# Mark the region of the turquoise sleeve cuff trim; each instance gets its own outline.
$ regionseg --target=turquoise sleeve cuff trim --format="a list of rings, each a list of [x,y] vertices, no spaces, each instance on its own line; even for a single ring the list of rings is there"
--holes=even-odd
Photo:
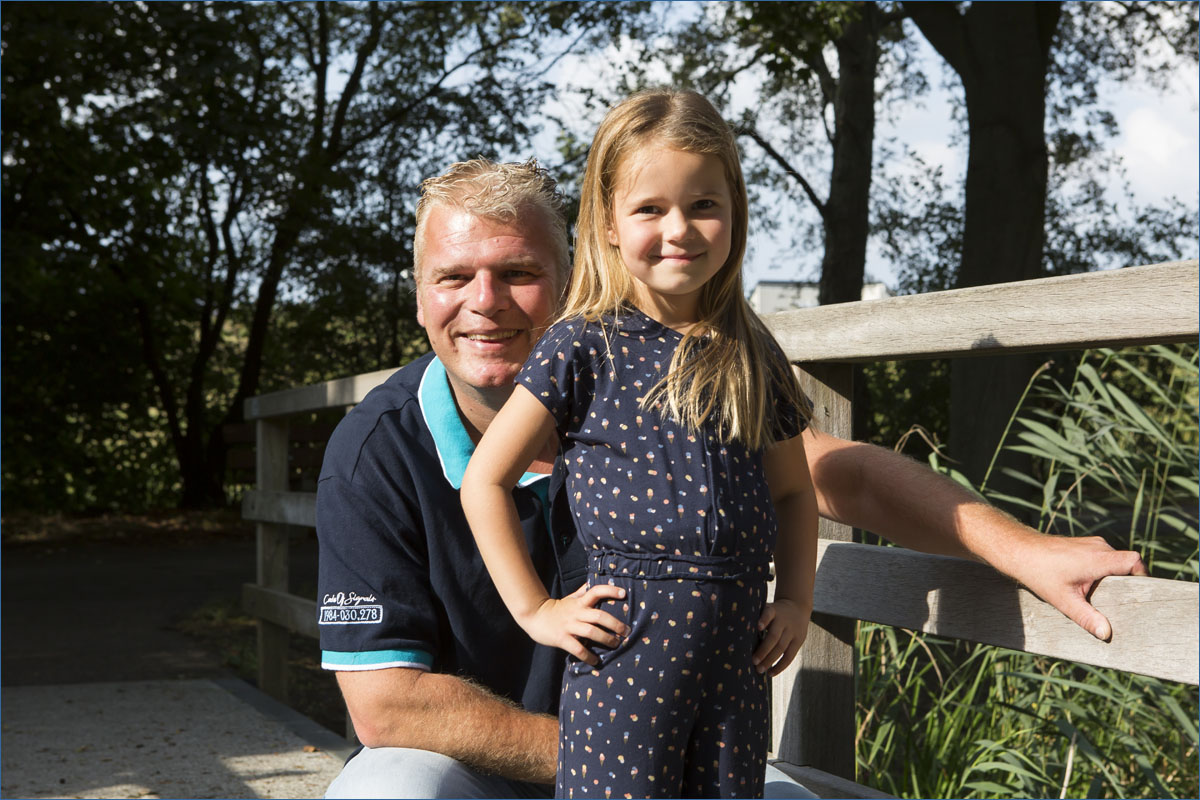
[[[347,652],[322,651],[322,669],[339,671],[370,670],[399,667],[414,668],[429,671],[432,667],[433,660],[431,654],[417,650],[385,650],[381,651]]]

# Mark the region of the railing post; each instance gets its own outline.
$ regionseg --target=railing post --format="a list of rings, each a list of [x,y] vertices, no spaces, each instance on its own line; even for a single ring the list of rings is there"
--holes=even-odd
[[[286,421],[275,419],[259,419],[256,424],[256,482],[258,491],[286,491],[288,487],[288,427]],[[280,625],[260,619],[257,623],[258,669],[258,688],[284,703],[287,699],[288,629]],[[284,592],[288,591],[289,564],[289,539],[288,526],[274,523],[257,523],[256,581],[260,586]]]
[[[787,670],[772,681],[772,749],[776,757],[794,764],[813,767],[850,780],[855,778],[855,675],[854,621],[815,613],[805,643],[797,658]],[[852,436],[853,365],[847,364],[810,364],[798,372],[803,389],[814,403],[814,423],[824,432],[848,439]],[[852,528],[821,518],[819,528],[820,538],[844,541],[852,540]]]

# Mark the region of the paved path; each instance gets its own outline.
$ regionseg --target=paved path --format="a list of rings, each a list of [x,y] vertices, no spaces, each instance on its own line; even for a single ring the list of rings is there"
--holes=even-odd
[[[4,546],[0,587],[0,680],[0,797],[209,798],[319,797],[337,772],[347,748],[345,740],[269,698],[225,670],[215,656],[169,626],[205,603],[239,595],[241,583],[254,579],[253,536],[205,536],[193,541],[83,541]],[[300,580],[312,568],[297,558]]]
[[[238,680],[185,679],[60,685],[4,687],[0,698],[3,720],[0,749],[0,795],[8,798],[319,798],[340,769],[346,741],[285,708]]]

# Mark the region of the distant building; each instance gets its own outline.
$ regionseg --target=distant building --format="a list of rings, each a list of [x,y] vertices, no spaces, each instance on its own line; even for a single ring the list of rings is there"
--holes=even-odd
[[[749,304],[760,315],[801,308],[814,307],[818,305],[818,284],[814,282],[801,282],[764,280],[756,284],[749,296]],[[872,300],[890,297],[891,293],[882,281],[863,284],[861,296],[861,300]]]

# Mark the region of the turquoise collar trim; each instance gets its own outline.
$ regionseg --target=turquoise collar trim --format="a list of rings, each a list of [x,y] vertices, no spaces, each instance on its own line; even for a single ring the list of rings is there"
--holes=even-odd
[[[444,366],[436,356],[427,365],[418,390],[418,401],[426,424],[431,433],[445,477],[455,490],[461,489],[463,474],[475,448],[459,416]],[[518,482],[519,486],[526,487],[548,478],[548,474],[525,472]]]

